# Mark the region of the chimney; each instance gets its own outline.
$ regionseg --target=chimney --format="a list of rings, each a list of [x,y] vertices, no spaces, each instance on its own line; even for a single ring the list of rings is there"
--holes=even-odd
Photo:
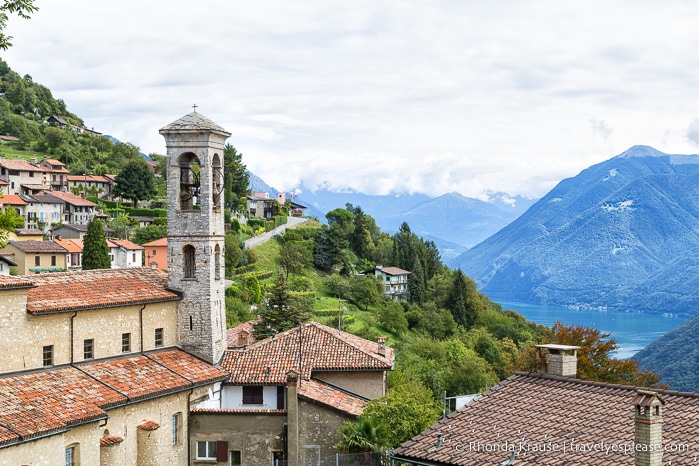
[[[378,348],[377,352],[380,356],[385,357],[386,355],[386,344],[387,338],[385,337],[378,337],[377,344],[378,342]]]
[[[299,452],[299,417],[298,394],[298,389],[300,374],[292,369],[287,372],[286,392],[287,400],[287,438],[288,466],[298,466]]]
[[[248,345],[250,334],[246,329],[242,329],[238,335],[237,344],[237,346],[244,346]]]
[[[577,370],[577,351],[580,347],[576,346],[553,344],[544,344],[542,345],[536,345],[537,351],[537,372],[563,377],[575,378]]]
[[[641,445],[645,445],[646,447],[635,448],[635,466],[661,466],[662,462],[662,408],[665,403],[663,399],[654,391],[638,389],[632,401],[635,410],[634,421],[634,443],[636,446]]]

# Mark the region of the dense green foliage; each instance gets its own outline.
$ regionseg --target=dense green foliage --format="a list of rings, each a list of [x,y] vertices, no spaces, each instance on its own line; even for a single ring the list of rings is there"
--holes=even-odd
[[[82,270],[103,269],[107,269],[111,267],[111,262],[109,256],[109,250],[104,233],[104,223],[98,219],[94,219],[88,223],[87,233],[84,238],[84,245],[82,259]]]
[[[227,207],[233,211],[245,210],[245,200],[249,187],[249,174],[246,167],[242,162],[242,154],[238,152],[232,145],[226,144],[224,148],[224,202]]]
[[[0,50],[7,50],[12,45],[11,41],[12,37],[3,34],[9,19],[9,14],[15,14],[21,18],[25,19],[29,19],[32,13],[37,11],[38,7],[34,6],[34,0],[4,0],[0,8]]]
[[[5,247],[8,239],[8,232],[13,231],[17,228],[20,228],[24,226],[24,218],[16,212],[15,208],[7,207],[3,210],[0,210],[0,248]],[[2,193],[0,193],[0,204],[2,197]]]
[[[266,293],[267,299],[266,305],[260,308],[259,319],[253,324],[253,333],[256,339],[262,339],[287,330],[309,320],[310,316],[309,309],[299,301],[299,296],[292,293],[284,273],[278,273],[275,280]]]
[[[135,209],[139,201],[153,198],[156,194],[155,181],[155,177],[152,171],[144,159],[136,159],[128,162],[117,176],[115,180],[115,184],[113,192],[114,195],[122,198],[131,200]]]

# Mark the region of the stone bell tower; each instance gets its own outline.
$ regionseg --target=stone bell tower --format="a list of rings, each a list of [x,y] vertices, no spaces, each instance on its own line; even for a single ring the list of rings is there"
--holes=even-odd
[[[165,137],[167,153],[168,286],[182,293],[183,299],[178,305],[177,318],[177,341],[181,348],[211,363],[218,363],[226,347],[224,263],[223,166],[223,147],[230,133],[195,111],[164,127],[158,132]]]

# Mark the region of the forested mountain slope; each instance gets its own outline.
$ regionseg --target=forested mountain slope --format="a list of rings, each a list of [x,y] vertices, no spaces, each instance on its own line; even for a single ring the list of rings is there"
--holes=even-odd
[[[646,146],[635,146],[620,155],[585,170],[575,177],[564,180],[514,222],[451,262],[451,266],[460,268],[477,282],[481,291],[494,298],[563,305],[603,307],[661,313],[694,314],[699,308],[699,155],[668,155]]]

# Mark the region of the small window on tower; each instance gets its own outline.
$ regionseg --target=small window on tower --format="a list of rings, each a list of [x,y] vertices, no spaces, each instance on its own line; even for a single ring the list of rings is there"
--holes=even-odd
[[[183,249],[183,256],[184,278],[195,278],[195,248],[190,245],[186,245]]]

